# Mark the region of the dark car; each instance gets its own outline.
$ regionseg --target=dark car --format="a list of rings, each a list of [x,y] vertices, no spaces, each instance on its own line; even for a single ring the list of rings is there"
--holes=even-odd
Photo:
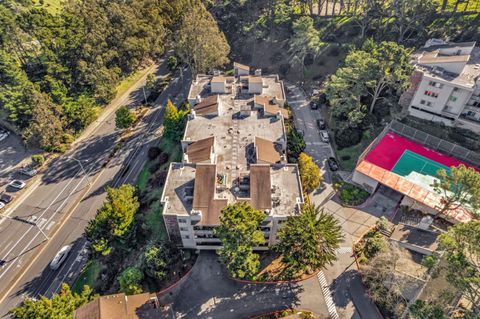
[[[13,200],[13,196],[12,196],[8,194],[4,193],[0,195],[0,201],[6,204],[12,201]]]
[[[340,168],[339,167],[337,160],[334,157],[330,157],[327,159],[328,165],[331,171],[336,171]]]
[[[309,105],[310,105],[310,109],[315,110],[317,110],[319,108],[319,104],[317,102],[313,101],[311,101]]]
[[[325,130],[326,128],[326,124],[324,120],[322,119],[317,119],[317,125],[320,130]]]

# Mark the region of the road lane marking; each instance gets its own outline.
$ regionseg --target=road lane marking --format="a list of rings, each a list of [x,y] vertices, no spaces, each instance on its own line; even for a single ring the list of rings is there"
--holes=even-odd
[[[15,242],[11,241],[0,251],[0,254],[4,252],[9,247]],[[3,269],[3,266],[2,267]]]
[[[47,211],[56,201],[62,194],[63,192],[78,175],[81,171],[80,169],[77,173],[67,184],[59,193],[49,205],[48,207],[43,210],[39,217],[42,217]],[[20,243],[30,232],[35,226],[32,225],[17,241],[17,244],[12,247],[5,255],[6,256],[1,258],[2,260],[6,260],[6,258]],[[0,278],[4,275],[2,274],[1,273]]]

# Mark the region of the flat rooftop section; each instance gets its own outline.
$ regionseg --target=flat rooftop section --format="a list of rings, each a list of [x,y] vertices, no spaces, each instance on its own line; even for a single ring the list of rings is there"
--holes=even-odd
[[[272,210],[271,214],[275,216],[289,216],[298,213],[295,208],[299,200],[303,203],[303,194],[301,188],[301,184],[299,175],[298,166],[291,164],[286,164],[285,166],[281,167],[272,166],[270,170],[270,175],[272,187]]]
[[[263,78],[263,88],[262,95],[274,97],[281,100],[285,100],[285,95],[283,83],[276,75],[269,75],[267,76],[262,76]]]
[[[458,56],[454,55],[450,56],[442,55],[435,55],[435,51],[432,51],[439,46],[437,46],[430,48],[423,48],[411,56],[420,64],[416,66],[427,75],[433,78],[438,78],[452,83],[452,84],[471,88],[475,86],[476,77],[480,76],[480,48],[474,47],[470,55],[462,55]],[[466,63],[460,75],[448,72],[443,72],[436,70],[432,67],[421,65],[421,63],[440,63],[438,64],[447,63]],[[458,45],[453,45],[453,47],[458,47]],[[430,49],[430,51],[424,51],[428,49]]]
[[[438,234],[428,231],[420,229],[411,226],[400,224],[395,227],[395,229],[390,238],[401,243],[407,244],[423,248],[432,251],[432,252],[437,250],[438,246],[437,240]]]
[[[210,75],[197,75],[196,79],[192,82],[188,96],[188,99],[194,99],[198,96],[200,95],[200,96],[204,97],[211,94],[210,84],[210,80],[214,77]]]
[[[169,201],[165,204],[166,206],[164,212],[174,215],[189,215],[192,209],[194,190],[194,181],[196,172],[195,165],[191,164],[171,163],[170,165],[168,177],[163,191],[162,202]]]

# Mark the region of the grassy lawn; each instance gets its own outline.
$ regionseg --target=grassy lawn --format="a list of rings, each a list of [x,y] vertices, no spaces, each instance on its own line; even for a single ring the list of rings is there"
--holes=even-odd
[[[116,89],[117,96],[119,96],[123,94],[129,87],[140,79],[145,73],[145,69],[140,69],[142,70],[138,70],[127,77],[120,82]]]
[[[340,161],[341,165],[344,170],[353,171],[356,165],[357,160],[364,148],[362,147],[362,143],[359,143],[359,144],[346,148],[339,150],[336,151],[339,162]],[[345,159],[348,158],[350,159]]]
[[[163,206],[161,205],[160,201],[155,201],[150,208],[145,217],[145,221],[151,233],[153,240],[166,240],[167,236],[165,227],[162,215]]]
[[[150,171],[148,167],[148,162],[147,164],[143,169],[139,175],[137,181],[137,186],[141,193],[142,193],[146,190],[148,182],[149,179],[151,175]]]
[[[77,278],[72,286],[72,291],[77,293],[81,293],[84,285],[89,285],[93,290],[95,287],[97,278],[101,271],[101,263],[94,259],[90,259],[85,265],[82,271]]]

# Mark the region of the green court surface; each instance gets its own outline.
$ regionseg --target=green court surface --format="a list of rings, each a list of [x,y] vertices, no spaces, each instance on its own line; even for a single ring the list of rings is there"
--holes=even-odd
[[[445,169],[449,174],[450,168],[444,165],[438,163],[420,155],[408,150],[405,150],[401,157],[400,157],[395,165],[392,170],[392,172],[401,176],[409,176],[412,172],[428,176],[436,177],[438,169]]]

